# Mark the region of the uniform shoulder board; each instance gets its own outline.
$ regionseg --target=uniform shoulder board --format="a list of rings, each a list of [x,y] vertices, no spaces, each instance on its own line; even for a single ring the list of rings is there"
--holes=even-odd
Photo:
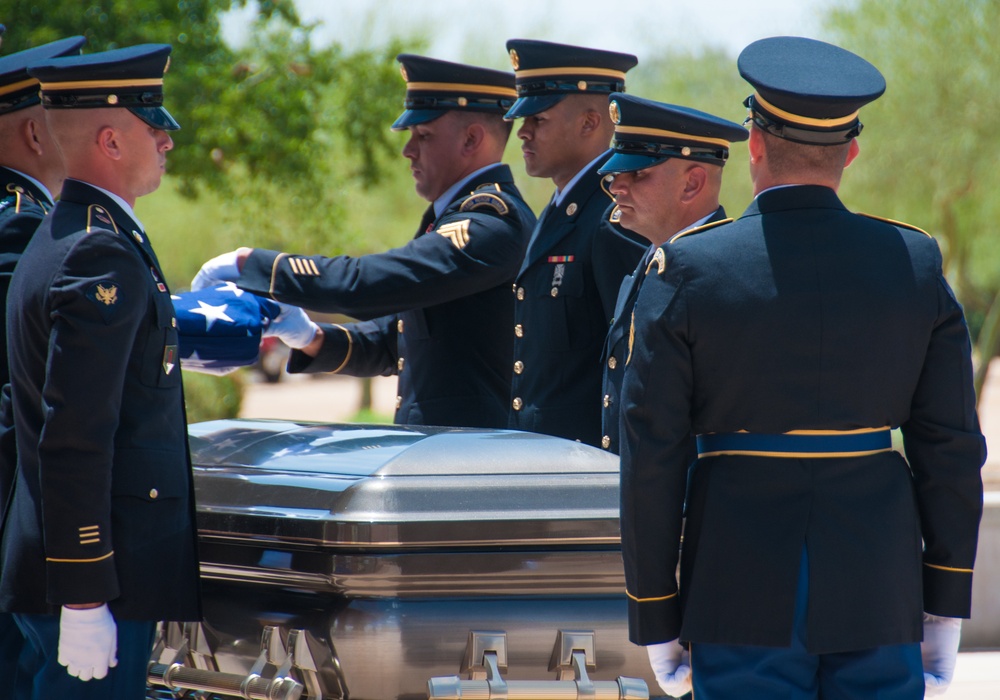
[[[619,224],[621,217],[621,211],[617,205],[612,208],[610,213],[608,221],[614,224]]]
[[[120,233],[113,219],[110,214],[104,207],[94,204],[88,205],[86,232],[90,233],[93,228],[110,229],[116,233]]]
[[[925,236],[932,237],[929,233],[913,225],[895,220],[883,217],[859,212],[859,215],[875,220],[890,224],[894,226],[900,227],[915,231],[924,234]]]
[[[669,239],[668,243],[674,243],[680,238],[699,233],[712,229],[721,225],[729,223],[733,221],[733,218],[726,218],[721,220],[710,222],[703,225],[682,231],[676,234]]]
[[[496,183],[489,184],[481,185],[466,198],[459,207],[459,211],[466,212],[481,209],[492,209],[502,216],[509,214],[509,208],[505,201],[495,193],[502,192],[500,186]]]

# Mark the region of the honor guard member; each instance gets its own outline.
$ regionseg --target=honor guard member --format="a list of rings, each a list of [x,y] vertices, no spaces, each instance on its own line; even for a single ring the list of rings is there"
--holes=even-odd
[[[402,154],[409,160],[418,195],[430,202],[413,239],[399,248],[355,258],[293,255],[260,249],[240,249],[238,279],[229,253],[205,265],[192,287],[223,278],[233,278],[242,289],[318,312],[347,314],[364,321],[343,325],[323,325],[313,342],[289,358],[289,372],[331,372],[358,376],[399,375],[395,423],[505,428],[510,388],[509,365],[512,348],[513,305],[509,290],[536,218],[515,186],[509,167],[500,162],[511,128],[501,118],[515,98],[512,74],[402,53],[398,58],[406,85],[405,110],[391,128],[411,132]]]
[[[6,297],[13,271],[25,247],[44,216],[53,206],[53,192],[58,192],[65,175],[62,159],[48,131],[40,104],[38,81],[28,75],[27,66],[35,61],[77,53],[86,40],[82,37],[74,37],[0,57],[0,335],[0,387],[6,387],[9,381],[6,335]],[[0,678],[7,679],[0,686],[0,699],[12,698],[17,681],[17,663],[23,647],[23,638],[11,615],[0,612]],[[9,388],[3,391],[3,420],[0,429],[0,522],[3,517],[16,464],[12,417],[6,413],[9,409]],[[0,24],[0,38],[5,28]]]
[[[634,55],[517,38],[506,43],[515,71],[518,99],[506,115],[506,119],[524,118],[518,133],[528,175],[552,179],[557,190],[539,218],[513,288],[515,299],[513,373],[509,428],[549,434],[609,448],[611,439],[601,437],[601,353],[622,279],[634,269],[647,245],[637,235],[617,229],[605,216],[611,197],[598,170],[606,159],[614,127],[608,115],[608,95],[624,91],[626,72],[638,63]],[[608,357],[612,366],[625,358]]]
[[[664,643],[665,674],[681,667],[681,642],[690,643],[694,696],[699,699],[923,698],[946,687],[954,669],[961,617],[969,617],[973,569],[981,510],[985,445],[976,414],[969,335],[961,308],[943,275],[936,241],[910,225],[851,213],[836,195],[844,169],[858,153],[859,109],[885,92],[885,80],[875,67],[847,50],[808,38],[778,37],[753,42],[738,57],[739,72],[756,90],[748,99],[750,172],[756,198],[739,220],[664,244],[661,263],[648,268],[635,305],[634,344],[623,385],[621,522],[631,641],[640,644]],[[697,434],[699,458],[690,475],[685,511],[688,438]],[[889,429],[900,428],[906,456],[893,450]],[[675,577],[685,514],[679,587]]]
[[[719,201],[723,167],[729,156],[730,143],[747,140],[747,131],[741,125],[686,107],[662,103],[614,92],[610,97],[609,112],[615,127],[611,158],[598,170],[600,174],[615,177],[607,189],[615,196],[615,203],[608,212],[609,220],[640,235],[651,244],[636,269],[622,281],[610,329],[604,344],[603,363],[602,433],[607,442],[606,449],[619,453],[619,394],[630,347],[632,308],[647,266],[660,264],[662,254],[656,255],[657,248],[675,235],[688,235],[729,220]],[[611,357],[621,358],[622,362],[608,363]]]
[[[146,670],[157,620],[200,620],[193,497],[177,344],[170,295],[148,236],[133,210],[135,199],[158,188],[172,141],[168,132],[179,127],[163,106],[163,78],[171,48],[166,45],[145,45],[94,54],[50,59],[28,66],[29,74],[39,81],[47,124],[64,158],[67,176],[58,202],[36,231],[19,262],[10,286],[7,322],[18,467],[0,549],[0,609],[12,613],[41,661],[33,681],[33,698],[143,698]]]

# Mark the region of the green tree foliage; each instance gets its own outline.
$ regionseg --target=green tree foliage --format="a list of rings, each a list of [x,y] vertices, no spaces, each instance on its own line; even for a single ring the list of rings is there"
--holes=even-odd
[[[1000,56],[989,28],[1000,26],[1000,4],[993,0],[860,0],[852,6],[830,13],[828,25],[836,42],[866,57],[885,74],[887,94],[861,111],[866,128],[859,140],[863,152],[845,176],[844,189],[854,208],[912,223],[934,234],[945,255],[947,274],[966,309],[979,357],[976,381],[977,392],[982,386],[989,362],[1000,346],[1000,245],[993,231],[1000,212],[1000,172],[996,167],[1000,141],[996,115],[1000,112]]]
[[[378,182],[397,147],[387,127],[400,107],[402,83],[393,59],[400,47],[394,43],[381,50],[345,54],[336,46],[317,50],[310,41],[310,27],[301,25],[291,2],[256,1],[256,17],[247,46],[232,48],[221,39],[219,19],[223,12],[252,4],[242,0],[5,0],[2,21],[8,26],[3,51],[7,53],[79,33],[87,37],[86,53],[149,42],[170,43],[174,48],[165,82],[166,105],[183,127],[172,135],[176,145],[168,157],[169,180],[163,192],[144,199],[138,207],[141,216],[154,209],[159,215],[148,221],[156,232],[168,230],[180,255],[164,257],[167,275],[173,286],[183,287],[206,257],[243,245],[335,253],[353,247],[358,239],[338,226],[344,215],[343,191],[358,182],[368,186]],[[184,213],[191,208],[176,199],[176,194],[201,201],[211,216]],[[160,195],[169,199],[169,206],[147,206]],[[185,229],[170,226],[172,220],[186,221]]]

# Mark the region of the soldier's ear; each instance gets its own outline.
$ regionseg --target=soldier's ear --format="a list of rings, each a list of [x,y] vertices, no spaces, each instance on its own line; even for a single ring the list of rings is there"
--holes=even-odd
[[[97,145],[101,152],[113,160],[120,160],[122,157],[122,145],[120,141],[120,136],[117,129],[112,126],[104,126],[99,131],[97,137]]]
[[[844,167],[847,168],[860,153],[860,146],[856,138],[851,140],[845,161]]]
[[[485,128],[480,122],[472,122],[467,127],[465,131],[465,140],[463,144],[463,150],[468,153],[473,153],[481,147],[486,138],[486,133]]]

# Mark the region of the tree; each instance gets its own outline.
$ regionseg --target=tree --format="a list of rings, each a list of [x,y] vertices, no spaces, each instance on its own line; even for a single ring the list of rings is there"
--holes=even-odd
[[[941,244],[948,276],[965,307],[974,338],[977,359],[976,390],[980,395],[991,358],[1000,350],[1000,246],[993,232],[1000,210],[1000,175],[995,164],[1000,151],[1000,133],[996,128],[996,116],[1000,111],[1000,94],[997,90],[1000,60],[988,28],[1000,25],[1000,4],[993,0],[957,0],[945,4],[935,0],[860,0],[851,7],[830,13],[827,24],[836,42],[872,61],[886,75],[887,94],[862,110],[862,119],[867,125],[861,137],[862,157],[851,167],[844,188],[865,211],[910,222],[934,234]]]
[[[225,214],[233,242],[239,245],[302,245],[317,249],[337,248],[339,232],[331,223],[341,219],[338,192],[344,182],[358,176],[368,185],[379,181],[386,156],[394,150],[385,128],[398,108],[400,80],[393,59],[398,46],[394,44],[382,51],[346,55],[336,46],[318,50],[310,44],[310,27],[302,25],[291,2],[264,0],[254,3],[256,18],[249,45],[235,50],[221,39],[219,14],[249,4],[245,0],[48,0],[6,0],[3,20],[7,27],[3,52],[12,52],[79,33],[87,37],[86,53],[143,43],[169,43],[174,47],[165,84],[166,105],[183,127],[172,135],[176,146],[169,158],[169,172],[181,194],[194,199],[207,191],[226,200]]]

